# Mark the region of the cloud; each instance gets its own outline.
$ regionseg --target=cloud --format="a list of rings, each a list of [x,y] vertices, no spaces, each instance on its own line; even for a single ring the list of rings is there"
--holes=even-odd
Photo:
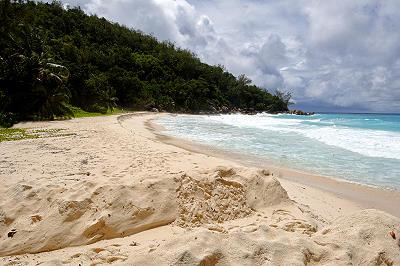
[[[259,59],[261,63],[262,64],[260,65],[269,66],[273,68],[279,68],[284,66],[288,63],[288,59],[286,55],[286,46],[282,41],[279,35],[273,34],[271,35],[270,35],[266,41],[262,46],[259,51]]]
[[[309,85],[304,90],[304,94],[317,100],[331,104],[343,109],[354,106],[362,106],[370,111],[389,112],[399,112],[400,87],[397,81],[399,77],[400,35],[395,26],[400,22],[398,11],[400,7],[400,3],[393,1],[382,2],[370,1],[344,1],[339,3],[327,2],[323,4],[316,2],[304,8],[310,24],[305,45],[307,49],[307,61],[306,70],[313,73],[308,77]]]
[[[137,0],[133,1],[127,0],[91,0],[86,2],[83,7],[86,12],[100,16],[122,24],[142,30],[144,32],[152,34],[161,39],[179,40],[180,36],[179,32],[177,32],[174,15],[170,11],[154,1],[142,0]]]
[[[161,40],[169,40],[184,48],[192,50],[204,61],[211,64],[222,64],[230,71],[237,75],[244,73],[250,77],[255,84],[273,90],[278,88],[292,91],[298,105],[308,109],[315,108],[346,111],[355,110],[386,112],[400,112],[400,32],[397,27],[400,23],[400,1],[394,0],[381,1],[365,0],[344,1],[290,0],[272,1],[268,0],[96,0],[65,0],[72,5],[79,4],[86,11],[152,34]]]

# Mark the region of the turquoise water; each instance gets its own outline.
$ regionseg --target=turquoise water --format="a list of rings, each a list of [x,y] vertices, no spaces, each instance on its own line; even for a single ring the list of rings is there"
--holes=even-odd
[[[311,116],[298,116],[285,114],[275,115],[265,114],[249,115],[233,114],[235,115],[196,116],[188,115],[166,116],[159,118],[156,122],[166,127],[166,134],[190,140],[228,150],[256,156],[271,161],[275,164],[288,167],[365,184],[390,188],[400,189],[400,115],[366,114],[318,114]]]

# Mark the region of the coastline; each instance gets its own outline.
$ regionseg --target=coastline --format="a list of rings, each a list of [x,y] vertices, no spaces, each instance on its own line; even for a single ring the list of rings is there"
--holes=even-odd
[[[244,165],[228,156],[207,155],[194,149],[191,142],[186,149],[167,143],[152,129],[150,121],[161,114],[139,112],[113,116],[84,118],[60,121],[19,123],[17,127],[53,132],[64,132],[58,135],[0,143],[0,182],[0,265],[9,265],[137,265],[306,265],[310,263],[321,265],[374,265],[384,261],[391,265],[400,264],[399,242],[387,232],[393,231],[400,236],[400,219],[383,211],[367,209],[354,202],[323,190],[284,179],[267,165],[255,167]]]
[[[246,154],[240,154],[236,152],[228,151],[216,148],[206,145],[168,135],[163,132],[165,129],[154,121],[156,117],[146,122],[146,126],[156,134],[158,139],[163,142],[193,152],[200,153],[233,161],[245,167],[250,167],[267,168],[276,173],[279,179],[283,181],[282,184],[289,186],[293,182],[299,185],[306,186],[332,194],[339,198],[342,198],[353,202],[361,208],[372,208],[382,210],[400,218],[400,210],[395,202],[400,202],[400,191],[395,189],[383,188],[376,186],[368,185],[328,176],[324,176],[295,169],[291,169],[287,167],[277,166],[267,160],[261,159],[255,156]],[[171,115],[168,113],[165,115]]]

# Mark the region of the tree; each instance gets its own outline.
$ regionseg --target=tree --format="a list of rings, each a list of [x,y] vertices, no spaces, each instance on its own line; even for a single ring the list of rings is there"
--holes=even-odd
[[[47,55],[42,37],[40,31],[32,29],[31,27],[20,23],[14,30],[8,34],[10,43],[8,48],[1,60],[1,67],[0,88],[3,100],[2,112],[18,113],[21,119],[37,118],[42,119],[53,119],[57,116],[67,116],[72,114],[67,105],[69,98],[64,85],[67,81],[69,76],[69,72],[67,68],[61,65],[51,63],[51,59]]]
[[[107,75],[103,73],[99,73],[97,74],[93,74],[86,82],[86,86],[91,93],[94,100],[90,110],[93,111],[102,113],[106,113],[108,109],[112,110],[116,105],[117,100],[118,100],[115,96],[115,91],[113,87],[109,84]]]
[[[288,106],[289,105],[294,104],[290,101],[292,97],[292,93],[288,91],[286,92],[280,90],[276,90],[275,92],[275,96],[277,96],[282,102]]]
[[[238,76],[237,82],[238,86],[243,87],[250,85],[252,81],[244,74],[242,74]]]

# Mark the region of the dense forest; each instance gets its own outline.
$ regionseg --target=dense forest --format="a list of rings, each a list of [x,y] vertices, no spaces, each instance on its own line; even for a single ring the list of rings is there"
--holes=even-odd
[[[87,111],[104,113],[117,106],[137,110],[156,108],[167,111],[197,113],[203,111],[217,112],[223,110],[243,110],[275,112],[286,111],[289,100],[288,93],[271,93],[252,84],[246,76],[242,75],[237,78],[220,66],[212,66],[202,63],[192,52],[180,48],[169,42],[160,42],[156,38],[99,17],[86,15],[79,7],[66,9],[59,3],[38,3],[30,1],[20,1],[0,0],[0,125],[7,126],[17,121],[26,120],[50,119],[72,116],[71,107],[75,106]]]

